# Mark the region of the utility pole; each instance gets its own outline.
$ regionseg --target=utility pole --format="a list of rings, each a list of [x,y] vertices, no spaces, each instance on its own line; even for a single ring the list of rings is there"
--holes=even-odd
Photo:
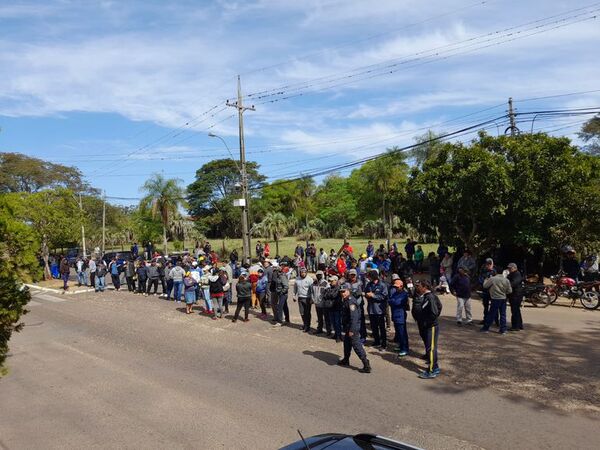
[[[83,253],[83,257],[86,258],[86,243],[85,236],[84,219],[83,215],[82,198],[81,193],[79,193],[79,204],[81,216],[81,225],[82,241]]]
[[[249,225],[249,208],[248,183],[246,167],[245,150],[243,123],[243,113],[247,110],[255,111],[254,106],[246,107],[243,106],[241,86],[240,76],[238,74],[238,79],[237,90],[238,98],[235,103],[226,102],[227,106],[235,107],[238,111],[239,127],[240,164],[241,183],[242,193],[244,201],[242,207],[242,224],[243,256],[244,262],[250,262],[251,252],[251,243]]]
[[[103,192],[103,206],[102,227],[102,256],[104,256],[105,252],[105,232],[106,212],[106,194],[104,190]]]
[[[517,129],[515,119],[515,115],[513,107],[513,101],[512,97],[509,97],[508,102],[508,112],[510,124],[510,128],[511,136],[515,136]]]

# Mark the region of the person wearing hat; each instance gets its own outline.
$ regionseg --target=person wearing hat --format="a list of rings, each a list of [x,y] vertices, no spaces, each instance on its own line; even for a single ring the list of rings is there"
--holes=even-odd
[[[254,289],[261,309],[261,313],[260,318],[264,320],[267,318],[267,306],[268,302],[267,297],[267,293],[269,289],[269,285],[267,277],[265,274],[265,270],[261,267],[257,270],[257,279],[256,284]]]
[[[425,348],[425,353],[424,358],[427,363],[427,368],[419,374],[419,378],[426,379],[436,378],[440,372],[438,364],[438,356],[439,326],[438,319],[442,310],[442,304],[438,297],[432,291],[431,284],[426,280],[420,280],[415,282],[415,288],[416,294],[413,300],[412,311],[412,315],[417,323],[420,335],[423,341]]]
[[[274,326],[282,326],[284,317],[285,315],[286,323],[289,323],[289,311],[287,303],[289,288],[289,280],[287,274],[289,270],[288,264],[286,260],[282,260],[277,270],[274,274],[275,282],[275,290],[276,300],[272,304],[277,307],[274,309],[275,315],[274,322],[275,320]]]
[[[511,313],[511,326],[510,331],[516,331],[523,330],[523,322],[521,312],[521,305],[523,298],[523,286],[522,288],[523,278],[515,263],[510,263],[507,267],[509,272],[507,276],[511,286],[512,292],[508,297],[510,303]]]
[[[183,281],[184,287],[184,295],[186,306],[186,314],[192,314],[193,306],[196,301],[196,292],[197,282],[192,275],[191,271],[186,271]]]
[[[483,332],[488,332],[492,322],[500,315],[499,330],[500,334],[505,334],[507,330],[506,319],[506,310],[507,296],[512,293],[511,282],[500,272],[493,276],[486,279],[483,284],[483,287],[488,290],[491,301],[490,307],[488,313],[485,318],[484,323],[480,331]]]
[[[328,336],[331,335],[331,324],[328,309],[324,307],[323,294],[328,285],[327,280],[324,279],[324,273],[321,269],[316,272],[316,280],[314,280],[311,290],[311,299],[315,306],[317,318],[317,328],[314,335],[322,334],[324,324]]]
[[[339,280],[337,276],[333,275],[328,278],[329,286],[323,291],[323,302],[329,313],[331,325],[334,333],[332,337],[336,342],[340,342],[342,338],[342,325],[341,321],[342,301],[340,293]]]
[[[385,322],[385,311],[387,302],[388,292],[386,285],[380,281],[378,272],[375,268],[368,272],[368,277],[369,281],[365,287],[365,294],[368,304],[367,311],[369,316],[371,328],[374,340],[374,346],[383,349],[387,348],[387,336]]]
[[[241,273],[238,279],[236,286],[237,300],[237,304],[233,319],[232,320],[234,323],[238,320],[241,309],[244,308],[244,322],[248,322],[248,317],[251,300],[252,288],[252,283],[248,279],[247,273]]]
[[[566,276],[575,280],[578,281],[581,276],[581,268],[576,258],[576,252],[572,247],[568,246],[565,253],[566,257],[562,262],[562,269]]]
[[[340,289],[340,297],[342,301],[342,327],[344,334],[344,356],[337,364],[341,366],[349,366],[349,362],[352,350],[354,351],[363,364],[363,368],[358,371],[362,373],[371,373],[371,367],[365,351],[360,339],[360,310],[353,295],[351,293],[351,288],[349,284],[344,284]]]
[[[213,308],[213,315],[212,319],[216,320],[223,317],[224,312],[224,306],[223,302],[225,294],[225,284],[224,279],[226,278],[220,275],[225,273],[216,269],[213,269],[213,274],[209,278],[209,287],[210,297],[212,302]]]
[[[314,282],[312,278],[307,275],[307,268],[303,267],[300,267],[299,274],[294,283],[294,302],[298,301],[299,311],[303,321],[303,332],[310,333],[311,317],[311,304],[312,306],[311,297],[312,287]]]
[[[481,296],[484,310],[483,313],[483,319],[481,322],[482,326],[484,324],[489,310],[490,302],[490,295],[488,290],[483,285],[485,281],[489,278],[494,276],[498,273],[495,266],[492,258],[487,258],[483,266],[480,271],[479,282],[482,287],[482,292]],[[499,324],[498,323],[497,318],[495,323]]]
[[[472,324],[471,301],[471,284],[468,270],[463,266],[458,266],[458,273],[454,275],[449,285],[451,293],[456,296],[457,302],[456,322],[458,326],[462,326],[462,311],[465,310],[466,324],[468,325]]]
[[[391,278],[392,282],[392,285],[389,290],[389,304],[391,311],[391,319],[394,325],[395,333],[394,341],[397,345],[398,356],[402,357],[408,355],[409,349],[409,343],[406,322],[407,311],[409,310],[409,300],[408,292],[404,289],[404,285],[398,274],[393,274]]]
[[[362,343],[366,342],[367,334],[366,321],[365,317],[364,308],[363,289],[363,285],[362,281],[358,278],[358,271],[355,269],[350,269],[348,272],[348,282],[350,287],[350,291],[352,296],[355,300],[359,308],[361,316],[360,337]]]

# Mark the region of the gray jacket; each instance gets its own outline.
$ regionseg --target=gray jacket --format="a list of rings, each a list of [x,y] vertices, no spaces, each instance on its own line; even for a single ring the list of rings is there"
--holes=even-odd
[[[313,303],[314,303],[316,307],[322,307],[322,297],[323,291],[328,287],[328,283],[324,278],[320,282],[316,280],[314,282],[311,289],[311,299]]]
[[[500,273],[492,277],[486,279],[483,283],[483,288],[488,289],[491,299],[501,300],[505,300],[508,295],[512,293],[512,288],[509,280]]]
[[[176,266],[171,270],[170,275],[174,282],[182,282],[185,275],[185,272],[183,268],[179,266]]]
[[[311,295],[312,287],[314,283],[313,278],[307,275],[305,278],[298,277],[295,281],[294,286],[294,296],[297,298],[303,298],[310,299]]]

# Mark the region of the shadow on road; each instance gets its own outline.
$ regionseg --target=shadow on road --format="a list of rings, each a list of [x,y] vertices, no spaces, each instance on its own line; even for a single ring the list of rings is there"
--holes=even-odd
[[[306,350],[302,352],[305,355],[311,356],[331,366],[337,365],[337,363],[340,359],[340,355],[328,352],[322,351],[312,351]]]

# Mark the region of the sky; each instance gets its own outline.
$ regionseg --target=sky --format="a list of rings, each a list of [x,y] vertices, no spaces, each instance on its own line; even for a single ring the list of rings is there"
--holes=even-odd
[[[18,152],[78,168],[90,184],[105,191],[116,203],[134,204],[144,181],[154,173],[181,179],[182,186],[193,182],[196,169],[212,159],[223,158],[239,154],[237,110],[225,104],[237,100],[237,78],[240,74],[244,105],[256,107],[243,113],[247,160],[257,161],[269,181],[297,176],[384,152],[387,148],[407,146],[429,129],[442,134],[494,119],[481,127],[491,134],[505,133],[507,98],[513,96],[516,113],[553,109],[600,107],[600,19],[593,18],[600,10],[600,2],[489,0],[440,1],[390,0],[367,2],[361,0],[131,1],[54,0],[30,1],[0,0],[0,152]],[[549,117],[517,116],[520,131],[541,130],[574,138],[585,117]],[[226,142],[207,136],[210,131]]]

